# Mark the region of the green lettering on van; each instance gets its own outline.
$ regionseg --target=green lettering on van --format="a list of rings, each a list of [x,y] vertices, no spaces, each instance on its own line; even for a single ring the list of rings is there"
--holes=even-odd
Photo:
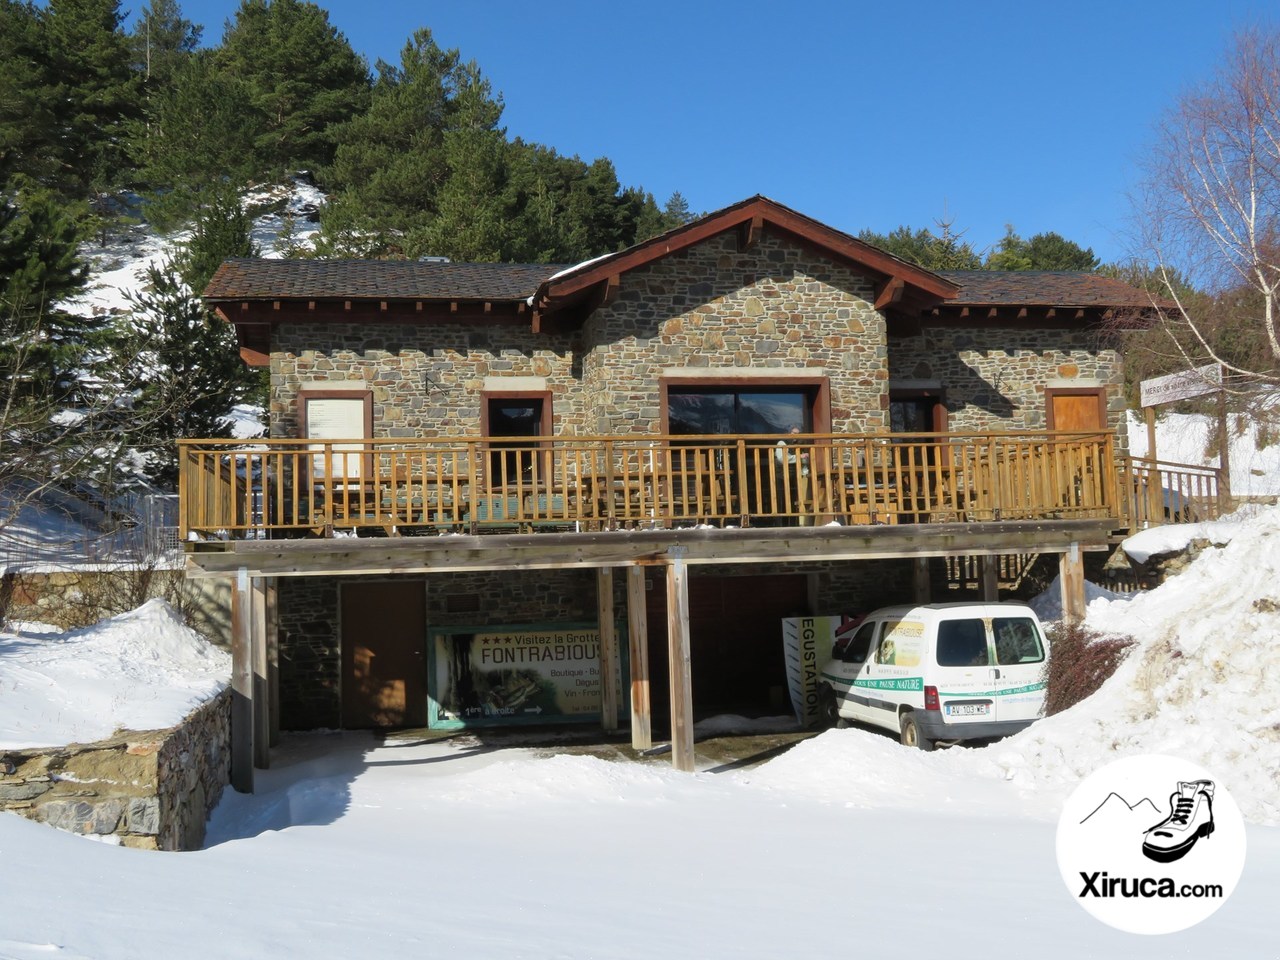
[[[923,691],[923,677],[905,677],[903,678],[873,679],[857,679],[853,685],[862,688],[882,690],[911,691]]]

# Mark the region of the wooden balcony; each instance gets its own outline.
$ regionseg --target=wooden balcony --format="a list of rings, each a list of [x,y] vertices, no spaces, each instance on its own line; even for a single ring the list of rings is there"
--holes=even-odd
[[[1105,519],[1118,529],[1169,519],[1201,519],[1217,514],[1216,471],[1116,458],[1112,432],[1006,432],[962,434],[562,437],[531,440],[486,437],[412,440],[271,440],[258,443],[212,440],[180,440],[182,539],[261,539],[358,534],[423,535],[658,529],[699,526],[750,527]]]

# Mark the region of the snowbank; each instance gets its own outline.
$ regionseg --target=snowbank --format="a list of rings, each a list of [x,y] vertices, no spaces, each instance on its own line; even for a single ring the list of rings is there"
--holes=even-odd
[[[1118,672],[1092,697],[985,752],[997,775],[1027,789],[1042,785],[1070,785],[1111,759],[1139,753],[1168,753],[1198,764],[1221,776],[1249,821],[1280,825],[1280,799],[1275,790],[1280,771],[1280,698],[1273,681],[1280,673],[1280,507],[1272,507],[1238,528],[1224,549],[1204,552],[1182,573],[1152,591],[1127,600],[1096,600],[1089,605],[1085,625],[1102,633],[1132,636],[1138,644]]]
[[[1223,546],[1229,542],[1248,520],[1261,515],[1267,509],[1257,504],[1247,504],[1238,510],[1215,521],[1184,524],[1168,524],[1147,529],[1124,540],[1122,546],[1126,554],[1138,563],[1145,563],[1150,557],[1184,550],[1195,540],[1206,540],[1218,546]]]
[[[152,600],[135,610],[84,629],[59,634],[28,627],[15,633],[0,633],[0,748],[42,747],[104,739],[119,729],[145,730],[167,728],[224,688],[230,677],[230,656],[182,623],[175,611],[162,600]]]

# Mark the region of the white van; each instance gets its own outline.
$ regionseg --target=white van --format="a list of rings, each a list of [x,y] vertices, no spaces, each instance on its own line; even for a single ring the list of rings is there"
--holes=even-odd
[[[958,741],[1005,736],[1023,729],[1043,714],[1048,645],[1034,610],[1018,603],[949,603],[881,608],[869,614],[851,635],[834,643],[831,660],[823,666],[818,684],[827,725],[846,726],[848,721],[859,721],[898,732],[902,743],[929,751],[937,741]]]

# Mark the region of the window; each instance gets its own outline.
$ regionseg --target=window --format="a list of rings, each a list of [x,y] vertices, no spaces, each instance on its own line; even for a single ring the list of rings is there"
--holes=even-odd
[[[956,620],[944,620],[938,624],[937,647],[937,662],[939,666],[986,666],[989,660],[985,626],[981,619],[960,619]]]
[[[940,388],[890,390],[890,428],[892,433],[918,433],[945,432],[947,428],[947,413]]]
[[[803,433],[813,432],[812,396],[808,391],[779,388],[765,389],[737,390],[725,387],[673,387],[667,391],[667,402],[669,433],[675,435],[732,434],[787,434],[794,428]]]
[[[873,622],[867,622],[862,624],[852,636],[838,642],[833,651],[834,655],[843,662],[854,663],[860,663],[866,660],[877,624]]]
[[[996,644],[997,662],[1001,665],[1008,665],[1043,662],[1044,652],[1039,633],[1033,621],[1028,618],[995,618],[992,622]]]
[[[492,486],[533,482],[546,473],[546,467],[535,452],[541,444],[537,441],[521,439],[551,436],[551,401],[549,393],[487,393],[482,408],[482,433],[491,439],[488,466]]]

